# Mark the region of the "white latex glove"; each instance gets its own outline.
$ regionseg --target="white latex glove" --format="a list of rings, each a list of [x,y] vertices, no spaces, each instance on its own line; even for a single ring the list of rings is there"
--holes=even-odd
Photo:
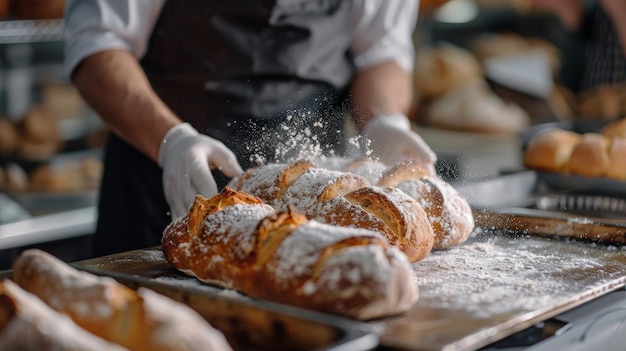
[[[394,115],[380,116],[374,118],[365,125],[362,135],[370,139],[370,147],[372,152],[372,156],[378,157],[380,161],[388,165],[394,165],[405,159],[416,159],[427,164],[430,168],[434,169],[434,164],[437,159],[436,155],[423,139],[416,133],[412,131],[409,119],[405,115],[399,114]]]
[[[243,172],[233,152],[220,141],[200,133],[187,123],[182,123],[170,129],[166,134],[159,148],[158,161],[163,170],[163,187],[166,199],[172,211],[171,215],[173,219],[186,214],[197,193],[209,198],[217,193],[217,185],[211,172],[211,168],[216,168],[229,177],[233,177]]]

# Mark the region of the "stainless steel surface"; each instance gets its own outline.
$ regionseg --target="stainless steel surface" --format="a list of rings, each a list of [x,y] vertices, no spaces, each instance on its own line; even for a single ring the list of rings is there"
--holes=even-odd
[[[626,222],[626,198],[619,198],[606,196],[579,194],[551,194],[537,198],[535,206],[540,210],[553,211],[559,211],[592,217],[616,219],[620,219]]]
[[[35,217],[15,222],[0,225],[0,250],[20,247],[33,244],[38,244],[63,239],[92,234],[95,230],[97,215],[97,209],[93,206],[53,214]]]
[[[625,285],[626,281],[626,254],[619,248],[578,241],[552,239],[528,235],[505,235],[500,231],[482,230],[464,244],[446,251],[434,252],[423,260],[415,264],[416,282],[420,288],[420,301],[404,315],[363,323],[353,321],[353,327],[366,330],[379,336],[382,345],[392,348],[418,350],[473,350],[487,345]],[[159,251],[153,249],[136,251],[77,263],[77,267],[139,285],[146,286],[187,301],[190,295],[198,294],[199,298],[229,297],[235,300],[260,306],[274,306],[276,314],[295,310],[290,307],[250,299],[238,293],[202,284],[193,278],[180,273],[167,263]],[[196,301],[196,308],[211,302]]]
[[[177,271],[167,263],[159,248],[149,248],[77,262],[73,264],[76,268],[100,275],[110,276],[125,284],[134,288],[144,286],[189,305],[196,310],[218,329],[222,330],[236,350],[319,350],[348,351],[369,350],[379,345],[377,337],[345,319],[249,298],[241,294],[201,283]]]

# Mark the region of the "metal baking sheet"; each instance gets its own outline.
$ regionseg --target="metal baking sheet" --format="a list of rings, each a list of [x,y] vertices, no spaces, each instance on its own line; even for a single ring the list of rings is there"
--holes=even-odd
[[[434,252],[423,260],[413,264],[421,298],[412,309],[403,315],[367,322],[350,321],[345,330],[363,330],[379,337],[381,345],[388,348],[414,350],[473,350],[492,343],[616,289],[626,285],[626,250],[622,247],[575,240],[522,234],[515,234],[495,228],[481,228],[465,243],[449,250]],[[283,346],[305,345],[315,341],[325,344],[324,332],[318,333],[309,326],[335,325],[336,317],[323,315],[311,322],[294,321],[292,311],[301,311],[287,306],[249,299],[240,293],[203,284],[178,272],[167,263],[158,249],[154,247],[76,263],[76,267],[102,275],[108,275],[122,281],[151,288],[188,303],[210,318],[215,300],[221,305],[228,301],[229,307],[220,308],[214,323],[227,328],[233,325],[231,319],[236,318],[246,331],[257,330],[266,335],[276,332],[269,326],[278,324],[273,319],[292,319],[281,323],[279,344],[274,343],[271,348],[276,350],[282,341]],[[249,318],[250,310],[271,306],[263,318]],[[255,320],[251,325],[240,322],[248,319]],[[237,329],[234,334],[245,332]]]
[[[238,351],[261,350],[318,350],[347,351],[370,350],[378,345],[378,336],[346,319],[296,308],[253,299],[232,290],[226,290],[202,283],[177,271],[165,259],[160,248],[148,248],[72,263],[76,268],[99,275],[109,276],[133,288],[143,286],[187,304],[198,312],[215,327],[223,332],[233,348]]]
[[[602,195],[608,195],[617,197],[626,198],[626,182],[603,177],[587,177],[578,175],[559,173],[537,172],[539,180],[545,182],[545,184],[555,191],[575,191],[579,193]]]

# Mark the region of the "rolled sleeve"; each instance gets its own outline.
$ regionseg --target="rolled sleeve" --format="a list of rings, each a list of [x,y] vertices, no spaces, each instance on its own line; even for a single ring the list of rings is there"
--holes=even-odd
[[[413,69],[415,52],[414,54],[413,33],[417,20],[419,0],[357,0],[354,5],[352,21],[353,27],[351,50],[354,57],[355,66],[360,70],[384,62],[391,61],[395,62],[404,69],[410,73]]]
[[[76,67],[82,60],[91,55],[98,52],[111,49],[122,49],[130,52],[139,59],[144,55],[151,32],[163,6],[165,0],[68,0],[65,7],[64,48],[64,71],[68,79]]]

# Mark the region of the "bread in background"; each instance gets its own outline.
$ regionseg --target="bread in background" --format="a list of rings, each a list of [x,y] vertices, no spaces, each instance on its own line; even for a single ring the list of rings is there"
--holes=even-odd
[[[542,132],[533,137],[529,142],[526,148],[524,156],[524,163],[526,167],[542,171],[553,172],[563,172],[567,170],[569,159],[574,148],[582,137],[577,133],[561,129],[551,129]]]
[[[569,173],[590,177],[602,177],[607,175],[609,167],[610,161],[608,154],[610,143],[610,139],[603,135],[595,133],[585,133],[574,147],[570,156],[567,169]]]
[[[491,91],[487,84],[482,80],[474,80],[449,91],[445,94],[431,103],[426,112],[426,123],[430,125],[444,129],[485,133],[515,134],[526,130],[532,121],[526,112],[514,103],[504,100]]]
[[[622,118],[608,123],[600,130],[600,133],[607,136],[614,136],[619,137],[626,138],[626,118]]]

